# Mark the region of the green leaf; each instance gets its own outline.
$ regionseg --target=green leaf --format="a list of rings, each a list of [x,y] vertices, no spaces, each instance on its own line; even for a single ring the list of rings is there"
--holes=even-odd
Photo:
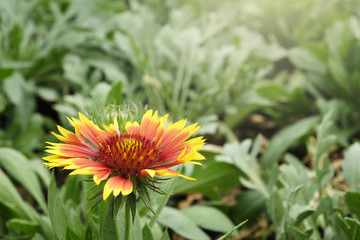
[[[280,226],[285,215],[285,209],[283,204],[283,200],[280,196],[278,192],[279,191],[273,191],[271,195],[269,200],[267,202],[267,210],[271,218],[277,226]]]
[[[266,210],[266,206],[265,204],[266,200],[264,196],[259,192],[257,191],[250,190],[244,192],[237,195],[236,196],[235,201],[236,199],[236,206],[233,207],[230,212],[231,220],[232,218],[234,222],[239,222],[243,220],[244,219],[248,219],[248,224],[251,225],[257,222],[260,215]],[[243,207],[246,206],[246,208]]]
[[[16,105],[20,104],[25,96],[25,87],[26,83],[23,77],[20,73],[16,72],[11,76],[4,80],[3,85],[4,91],[8,98],[12,103]]]
[[[39,225],[38,224],[33,222],[33,221],[24,220],[24,219],[13,218],[6,222],[6,226],[9,228],[22,232],[29,235],[33,235],[38,231],[39,227]]]
[[[64,240],[66,236],[67,229],[68,225],[69,227],[68,220],[65,209],[61,200],[59,196],[59,194],[54,175],[54,173],[52,173],[51,179],[48,192],[48,205],[50,221],[57,239]]]
[[[83,239],[79,237],[71,228],[67,227],[66,230],[66,240],[81,240]]]
[[[291,94],[286,90],[284,86],[278,84],[272,83],[268,83],[270,84],[265,84],[260,86],[256,89],[257,93],[263,97],[271,101],[283,101],[288,100],[289,96],[291,96]]]
[[[345,154],[345,159],[342,166],[342,170],[344,178],[345,178],[349,185],[352,191],[357,191],[360,189],[359,185],[360,179],[360,166],[359,162],[360,150],[360,145],[359,143],[355,143],[350,146]]]
[[[212,199],[219,199],[222,197],[213,189],[216,187],[220,188],[223,192],[239,185],[239,181],[238,174],[239,176],[239,171],[235,169],[232,165],[225,163],[213,161],[207,161],[206,166],[195,166],[194,171],[191,176],[197,179],[196,181],[191,181],[184,179],[177,179],[176,185],[173,193],[198,192],[200,192]]]
[[[121,240],[124,239],[125,227],[125,220],[126,222],[125,213],[125,208],[129,206],[124,206],[126,207],[123,207],[118,211],[115,222],[116,223],[115,228],[116,226],[117,235],[117,239]],[[139,216],[137,211],[136,211],[134,220],[130,222],[130,233],[131,237],[133,240],[138,239],[143,239],[141,228],[141,226]]]
[[[295,220],[294,225],[298,225],[300,223],[305,219],[315,213],[316,211],[309,206],[310,205],[301,206],[297,204],[295,204],[291,207],[290,214],[291,215],[295,215]]]
[[[355,214],[359,219],[360,217],[360,193],[358,192],[347,192],[344,197],[345,203],[347,207],[350,212],[350,213]]]
[[[242,183],[247,187],[256,190],[260,192],[266,197],[270,196],[269,195],[267,188],[260,175],[259,176],[259,171],[260,167],[256,157],[260,150],[262,143],[263,139],[262,135],[259,134],[256,139],[252,146],[252,140],[248,139],[243,140],[241,143],[235,142],[225,144],[224,149],[222,154],[216,157],[217,161],[222,161],[233,164],[239,168],[250,180],[241,179],[241,183]],[[250,153],[251,146],[253,147]]]
[[[34,165],[29,164],[29,160],[24,157],[21,153],[11,148],[0,148],[0,165],[6,169],[10,175],[26,188],[39,204],[41,208],[44,212],[48,212],[47,211],[46,203],[43,194],[40,183],[36,175],[35,170],[33,170]],[[39,165],[38,167],[43,167]]]
[[[351,85],[349,85],[348,78],[349,78],[346,70],[341,62],[338,61],[340,60],[335,60],[334,58],[330,58],[328,61],[328,69],[330,73],[333,78],[334,82],[336,82],[338,87],[343,91],[347,93],[350,93],[351,91]]]
[[[122,103],[122,82],[118,81],[119,82],[115,83],[109,92],[107,96],[106,103],[106,105],[113,104],[117,105],[121,105]]]
[[[345,217],[344,219],[338,212],[335,216],[335,221],[336,223],[341,229],[347,238],[349,240],[356,240],[360,239],[360,225],[359,221],[356,220],[351,218]]]
[[[14,70],[11,68],[0,68],[0,82],[10,76],[11,76]]]
[[[114,217],[113,212],[114,214],[114,198],[111,198],[111,201],[108,207],[107,212],[105,217],[101,223],[101,226],[100,239],[118,239],[117,236]]]
[[[300,68],[308,71],[312,73],[323,75],[326,73],[326,66],[317,58],[311,53],[307,50],[302,48],[294,48],[289,51],[289,58],[292,63],[296,66]]]
[[[216,240],[225,240],[230,239],[230,238],[236,230],[237,230],[247,222],[249,220],[246,220],[242,222],[233,228],[231,231],[219,238]]]
[[[328,212],[332,211],[333,207],[333,199],[330,197],[327,197],[323,198],[320,202],[320,203],[317,208],[316,212],[316,216],[318,216],[322,214],[328,213]]]
[[[161,237],[160,240],[171,240],[169,235],[168,232],[167,228],[166,228]]]
[[[164,207],[160,215],[159,214],[158,222],[161,224],[170,228],[177,233],[182,236],[188,239],[211,239],[199,228],[198,228],[196,224],[188,217],[180,211],[174,208],[168,207]]]
[[[217,232],[223,232],[225,233],[232,230],[231,229],[235,226],[234,225],[224,213],[217,209],[209,206],[195,205],[182,210],[181,211],[186,215],[195,223],[201,227],[205,229]]]
[[[142,230],[142,232],[143,240],[154,240],[154,238],[152,234],[152,232],[149,226],[147,225],[149,224],[145,224],[145,225]]]
[[[301,231],[296,228],[291,226],[287,226],[286,228],[286,232],[289,238],[290,237],[291,237],[298,240],[305,240],[309,239],[309,236],[310,238],[312,232],[305,232],[305,233]]]
[[[18,217],[21,217],[26,219],[35,220],[36,216],[32,209],[27,204],[21,197],[17,191],[12,183],[2,170],[0,168],[0,202],[1,202],[10,209],[17,214]]]
[[[317,116],[312,116],[303,119],[283,129],[274,136],[271,140],[265,151],[261,162],[265,168],[270,168],[278,160],[285,151],[295,143],[302,137],[311,131],[318,122],[320,118]]]

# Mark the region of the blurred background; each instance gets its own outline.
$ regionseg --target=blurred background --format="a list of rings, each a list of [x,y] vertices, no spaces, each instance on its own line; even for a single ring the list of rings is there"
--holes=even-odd
[[[351,170],[357,169],[356,159],[346,160],[351,164],[341,168],[346,150],[353,145],[354,157],[360,152],[358,142],[360,133],[360,2],[355,0],[227,0],[164,0],[128,0],[0,0],[0,168],[0,205],[0,237],[13,236],[4,239],[33,239],[47,239],[47,235],[31,227],[45,224],[35,221],[30,215],[49,216],[45,198],[50,179],[49,171],[41,165],[45,141],[53,140],[50,131],[56,131],[56,124],[67,126],[66,116],[76,116],[78,112],[89,113],[92,108],[127,103],[159,110],[160,114],[170,113],[170,118],[174,121],[187,117],[189,123],[199,122],[203,126],[199,133],[207,138],[208,161],[203,168],[185,168],[190,175],[207,180],[184,185],[181,179],[176,190],[176,195],[169,204],[176,208],[178,203],[197,192],[199,200],[220,209],[234,224],[249,218],[247,228],[237,238],[258,239],[281,239],[282,219],[268,209],[280,199],[288,203],[288,198],[281,194],[272,197],[270,189],[285,189],[285,185],[279,183],[290,170],[282,171],[280,166],[284,163],[296,169],[306,168],[305,179],[316,179],[322,188],[329,183],[333,191],[339,191],[340,198],[348,190],[358,191],[358,179],[351,186]],[[317,225],[317,218],[324,212],[319,212],[311,222],[296,230],[305,232],[309,225],[313,227],[312,237],[339,236],[327,233],[332,221]],[[251,157],[248,163],[236,162],[234,156]],[[220,229],[210,229],[207,236],[214,237]],[[306,210],[296,212],[307,217],[314,213]],[[20,224],[12,219],[30,221],[31,225]],[[302,205],[307,205],[314,195],[310,193]],[[32,177],[24,179],[18,174],[24,171]],[[214,178],[206,179],[220,169],[224,170]],[[328,209],[339,207],[335,199]],[[294,228],[303,222],[298,222],[289,224]],[[70,196],[63,194],[63,202]],[[25,213],[31,208],[34,213]],[[260,199],[254,206],[254,199]]]

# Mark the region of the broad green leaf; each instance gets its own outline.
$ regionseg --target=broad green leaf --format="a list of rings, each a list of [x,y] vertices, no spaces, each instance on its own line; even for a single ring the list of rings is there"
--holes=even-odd
[[[206,165],[202,166],[195,166],[193,174],[190,176],[198,179],[195,181],[191,181],[184,179],[177,179],[176,185],[173,193],[198,192],[200,192],[213,199],[220,199],[220,195],[214,191],[214,188],[217,187],[225,191],[231,188],[235,187],[239,185],[239,177],[238,179],[239,172],[233,167],[230,164],[213,161],[207,161]]]
[[[47,212],[47,208],[46,204],[41,187],[40,183],[34,170],[33,169],[34,165],[29,164],[29,160],[24,157],[21,153],[13,149],[9,148],[0,148],[0,165],[4,167],[11,175],[15,179],[25,187],[29,192],[36,200],[39,204],[41,208],[44,212]]]
[[[360,166],[359,162],[360,156],[360,145],[359,143],[355,143],[350,146],[345,154],[345,159],[342,166],[342,172],[344,177],[348,183],[352,191],[358,191],[360,188],[359,184],[360,180]]]
[[[302,137],[311,131],[318,122],[320,118],[317,116],[312,116],[303,119],[283,129],[274,136],[271,140],[265,151],[261,162],[263,166],[270,169],[272,165],[277,162],[283,153],[290,147],[294,144]]]
[[[266,208],[266,204],[265,206],[266,201],[265,197],[260,193],[257,191],[249,190],[244,192],[237,195],[236,196],[235,201],[236,199],[236,204],[235,206],[231,208],[230,215],[234,222],[239,222],[243,220],[244,219],[248,219],[249,225],[256,223],[260,215],[265,212]],[[246,206],[246,208],[243,207]]]
[[[55,179],[54,174],[52,174],[48,192],[48,205],[50,221],[54,231],[56,238],[57,239],[61,240],[66,239],[67,226],[68,227],[69,226],[66,212],[62,202],[59,196],[59,192],[56,183]]]
[[[107,97],[109,93],[111,90],[111,85],[105,82],[100,82],[96,84],[96,85],[91,91],[91,97],[96,101],[94,102],[100,103],[100,107],[103,104],[107,105]]]
[[[234,225],[224,213],[217,209],[209,206],[195,205],[196,206],[191,206],[182,210],[181,211],[186,215],[195,223],[201,227],[205,229],[217,232],[223,232],[225,233],[231,230],[234,226]]]
[[[16,105],[20,104],[25,96],[25,81],[23,77],[20,73],[16,72],[10,77],[4,80],[3,85],[4,91],[8,98],[12,103]]]
[[[294,48],[289,51],[289,58],[292,63],[296,66],[302,69],[309,71],[309,72],[318,74],[323,75],[326,73],[326,66],[318,59],[311,53],[307,50],[302,48]]]
[[[323,214],[327,213],[333,209],[333,199],[329,197],[326,197],[322,199],[321,200],[316,210],[316,213],[314,213],[318,216],[322,214]]]
[[[86,83],[86,77],[87,67],[79,56],[70,54],[67,54],[63,59],[63,64],[64,74],[66,78],[74,83],[81,85]]]
[[[113,104],[117,105],[121,105],[122,103],[122,82],[119,81],[113,85],[111,89],[107,95],[106,101],[106,105]]]
[[[355,214],[359,219],[360,217],[360,193],[358,192],[347,192],[344,197],[345,203],[347,207],[350,212],[350,213]]]
[[[145,224],[144,228],[143,226],[142,232],[143,240],[154,240],[154,238],[151,230],[149,226],[147,225],[149,224]]]
[[[199,239],[210,239],[192,220],[179,210],[169,207],[164,207],[160,215],[159,214],[158,222],[161,224],[170,228],[177,233],[182,236],[188,239],[196,240]]]

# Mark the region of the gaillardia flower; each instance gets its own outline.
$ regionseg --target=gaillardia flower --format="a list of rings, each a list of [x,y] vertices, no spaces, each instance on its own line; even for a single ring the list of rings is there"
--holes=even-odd
[[[204,144],[205,140],[201,137],[189,139],[200,127],[195,124],[185,127],[186,120],[181,120],[175,123],[169,123],[166,127],[165,125],[168,115],[159,118],[157,111],[148,110],[143,116],[140,124],[137,122],[127,122],[125,126],[125,133],[120,132],[118,122],[115,117],[113,124],[108,125],[103,125],[103,129],[80,113],[79,114],[79,119],[73,118],[68,118],[69,122],[74,128],[74,132],[67,130],[60,126],[57,127],[61,134],[52,133],[64,143],[48,143],[47,150],[45,150],[53,155],[42,158],[48,162],[44,163],[48,168],[59,167],[73,170],[70,175],[82,174],[83,175],[93,175],[94,182],[98,185],[104,180],[107,180],[103,189],[103,199],[106,200],[112,191],[115,197],[121,193],[124,196],[128,195],[133,192],[133,184],[132,179],[147,176],[153,179],[155,175],[166,176],[179,176],[191,180],[195,179],[183,175],[169,167],[185,163],[201,164],[192,160],[202,160],[205,158],[198,152]]]

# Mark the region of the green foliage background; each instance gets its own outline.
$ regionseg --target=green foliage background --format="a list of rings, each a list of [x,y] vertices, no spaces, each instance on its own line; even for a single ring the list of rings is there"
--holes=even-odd
[[[76,116],[79,111],[94,117],[97,109],[108,105],[133,104],[159,110],[162,115],[169,112],[172,120],[187,118],[189,123],[198,122],[204,127],[198,133],[207,137],[205,166],[187,166],[182,170],[199,181],[191,182],[181,179],[163,184],[163,188],[174,194],[169,198],[150,192],[151,206],[156,210],[164,202],[167,206],[155,217],[140,200],[137,204],[138,211],[131,229],[134,239],[170,239],[176,234],[188,239],[226,239],[360,239],[360,192],[360,155],[360,6],[357,0],[232,0],[152,1],[90,0],[1,0],[0,8],[0,239],[123,239],[124,209],[114,216],[110,210],[113,203],[108,201],[91,208],[96,199],[91,199],[97,190],[90,190],[92,185],[79,176],[65,177],[66,172],[56,171],[54,175],[41,164],[45,142],[55,140],[48,132],[56,130],[56,124],[67,126],[66,116]],[[178,207],[184,198],[191,202],[184,208]],[[190,200],[197,193],[202,197],[195,203]],[[115,218],[111,227],[103,223]]]

